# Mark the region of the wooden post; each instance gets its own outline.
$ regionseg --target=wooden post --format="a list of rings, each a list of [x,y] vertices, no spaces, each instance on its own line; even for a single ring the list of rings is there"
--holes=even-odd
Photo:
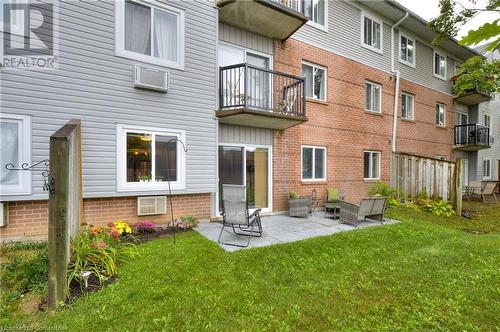
[[[456,211],[457,215],[461,216],[462,208],[462,165],[463,161],[461,158],[457,158],[455,164],[453,175],[452,198],[452,203]]]
[[[67,286],[67,266],[70,259],[70,239],[78,233],[82,212],[82,197],[80,135],[80,121],[73,120],[60,129],[50,137],[50,169],[49,180],[53,185],[53,193],[49,194],[48,264],[48,306],[52,309],[65,302]]]

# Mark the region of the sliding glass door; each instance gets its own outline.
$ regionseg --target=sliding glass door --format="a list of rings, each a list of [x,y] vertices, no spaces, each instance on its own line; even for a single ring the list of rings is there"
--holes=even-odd
[[[270,157],[270,147],[242,146],[221,145],[219,148],[219,210],[222,205],[222,184],[246,185],[246,189],[247,199],[250,209],[259,208],[266,210],[270,210]]]

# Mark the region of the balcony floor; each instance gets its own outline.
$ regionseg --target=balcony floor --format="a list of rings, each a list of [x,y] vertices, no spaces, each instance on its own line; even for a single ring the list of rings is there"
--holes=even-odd
[[[304,116],[290,115],[269,111],[265,111],[241,108],[237,108],[235,109],[228,109],[216,111],[216,115],[221,123],[244,126],[283,130],[302,123],[308,121],[308,117]]]

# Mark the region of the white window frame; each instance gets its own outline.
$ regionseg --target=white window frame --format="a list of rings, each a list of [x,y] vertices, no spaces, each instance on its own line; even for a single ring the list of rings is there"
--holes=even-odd
[[[363,11],[361,15],[361,46],[362,46],[372,51],[376,52],[380,54],[383,54],[383,34],[384,36],[383,27],[383,22],[381,19],[377,18],[374,16]],[[378,23],[380,26],[380,49],[375,47],[371,45],[366,44],[364,41],[364,22],[365,18],[367,18],[374,22]]]
[[[399,36],[399,61],[404,64],[414,68],[416,67],[416,39],[412,37],[411,37],[405,33],[400,31]],[[402,37],[403,37],[413,42],[413,62],[411,62],[407,60],[402,59],[401,47],[402,43]],[[406,54],[406,57],[408,57],[408,54]]]
[[[486,113],[485,112],[483,116],[484,126],[489,128],[490,137],[492,134],[492,127],[493,129],[492,122],[492,118],[490,114]],[[488,121],[486,120],[488,117]],[[486,123],[489,122],[488,124]]]
[[[364,109],[367,113],[368,112],[379,114],[382,114],[382,86],[381,84],[366,80],[365,83],[364,87],[363,85],[365,97],[364,100]],[[380,93],[379,100],[379,111],[367,109],[366,106],[366,84],[369,84],[373,86],[378,86],[379,88]],[[373,105],[373,94],[369,97],[372,98],[372,100],[371,104]],[[376,90],[372,88],[372,94],[374,90],[375,91]]]
[[[324,0],[325,2],[325,7],[324,20],[325,24],[323,25],[314,21],[313,21],[310,17],[307,23],[309,25],[320,30],[327,32],[328,30],[328,18],[329,0]],[[300,1],[300,10],[305,16],[303,9],[303,1]],[[315,1],[313,0],[307,0],[313,2]]]
[[[324,77],[324,88],[325,94],[324,99],[315,98],[314,96],[314,92],[313,90],[313,95],[312,97],[306,96],[306,99],[311,100],[327,101],[328,97],[328,71],[326,67],[309,62],[305,61],[302,61],[301,70],[303,65],[309,66],[313,68],[313,77],[314,75],[314,68],[317,68],[323,70],[325,74]],[[313,78],[313,83],[314,81],[314,76]]]
[[[23,163],[31,164],[31,116],[0,113],[0,121],[4,120],[20,123],[19,152],[18,150],[19,160],[19,165],[14,165],[16,168],[20,168]],[[32,191],[31,184],[31,172],[27,171],[17,171],[19,175],[19,183],[11,185],[8,184],[0,185],[0,196],[19,195],[30,195]],[[5,165],[0,165],[0,167],[5,167]]]
[[[19,10],[18,10],[16,11],[15,12],[15,19],[16,21],[14,25],[11,25],[11,34],[20,35],[18,36],[23,36],[25,35],[24,28],[24,19],[23,12]],[[2,10],[2,14],[0,18],[0,32],[4,32],[3,12]],[[8,2],[15,5],[17,4],[21,4],[21,0],[9,0]],[[8,38],[5,35],[4,38]]]
[[[146,55],[126,50],[125,47],[125,27],[124,23],[125,19],[125,0],[122,0],[115,2],[115,52],[116,56],[127,58],[143,62],[162,66],[177,69],[184,70],[185,44],[185,14],[183,10],[168,5],[156,0],[145,1],[147,0],[129,0],[151,8],[151,23],[153,27],[153,17],[154,9],[165,11],[178,16],[177,24],[178,33],[177,46],[177,61],[172,61],[155,57],[152,55]],[[153,44],[153,34],[151,37]]]
[[[381,151],[369,150],[364,150],[363,155],[363,174],[364,180],[380,180],[381,176]],[[372,172],[373,160],[372,155],[374,154],[378,154],[378,177],[370,177],[371,176],[373,176]],[[370,153],[369,161],[369,177],[365,178],[364,175],[364,159],[365,153]]]
[[[301,145],[300,156],[301,154],[301,181],[306,182],[311,182],[326,181],[327,177],[327,148],[323,146],[322,146]],[[303,149],[305,148],[312,148],[313,150],[312,167],[312,178],[310,179],[303,178]],[[315,158],[316,150],[323,150],[324,152],[324,159],[323,163],[324,171],[324,177],[320,178],[316,178],[315,175],[315,162],[316,164]]]
[[[164,191],[168,189],[168,181],[158,182],[127,182],[126,178],[127,172],[127,142],[126,135],[130,132],[136,133],[155,134],[165,136],[175,136],[187,146],[187,143],[185,139],[186,135],[184,130],[177,130],[162,128],[158,128],[143,126],[126,125],[118,124],[116,133],[117,143],[117,192],[136,191]],[[177,181],[171,181],[170,184],[172,190],[181,190],[186,189],[185,183],[186,169],[186,156],[181,144],[177,141]],[[155,147],[152,143],[152,165],[151,167],[152,173],[155,168]]]
[[[441,52],[434,49],[433,52],[433,66],[432,68],[433,76],[442,80],[446,81],[447,69],[447,58],[445,54]],[[436,54],[440,56],[440,57],[444,57],[444,76],[442,76],[438,74],[435,73],[435,69],[436,63],[435,64],[436,58]]]
[[[446,105],[441,103],[436,103],[435,111],[436,110],[437,112],[437,106],[441,106],[443,110],[443,124],[435,122],[436,126],[443,127],[447,126],[446,125]]]
[[[492,160],[490,159],[483,159],[483,180],[487,180],[491,179],[492,171]],[[486,164],[489,166],[486,168],[489,172],[489,174],[486,174],[485,169]]]
[[[401,93],[402,99],[401,99],[403,103],[403,96],[407,97],[406,98],[407,103],[406,107],[408,111],[408,97],[411,97],[411,117],[404,117],[401,111],[401,118],[407,120],[414,120],[415,118],[415,106],[414,108],[415,102],[415,96],[412,94],[404,92]]]

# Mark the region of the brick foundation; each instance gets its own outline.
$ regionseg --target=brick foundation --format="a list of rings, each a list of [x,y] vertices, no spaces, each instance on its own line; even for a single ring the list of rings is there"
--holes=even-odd
[[[0,228],[0,236],[1,240],[47,237],[48,227],[48,201],[19,201],[8,203],[8,225]],[[112,221],[119,220],[123,220],[130,224],[145,220],[151,221],[155,223],[166,223],[170,218],[170,208],[167,203],[167,214],[148,216],[137,216],[137,197],[112,197],[110,198],[94,198],[84,199],[84,212],[85,218],[84,222],[90,225],[104,225]],[[199,219],[206,219],[210,218],[211,208],[211,194],[191,194],[189,195],[179,195],[173,196],[174,217],[189,215],[194,216]]]
[[[368,150],[376,150],[381,152],[381,180],[386,182],[390,181],[390,167],[395,79],[392,75],[324,50],[293,39],[275,43],[274,70],[299,75],[303,61],[314,63],[327,68],[327,101],[307,100],[306,113],[309,121],[283,131],[275,131],[273,145],[273,211],[288,211],[288,192],[293,191],[309,196],[314,188],[319,197],[323,199],[325,188],[338,188],[346,192],[346,199],[356,203],[366,194],[373,181],[364,181],[363,176],[363,151]],[[448,159],[452,159],[453,126],[455,122],[453,100],[450,96],[401,79],[400,90],[415,94],[415,121],[398,120],[397,141],[397,151],[432,157],[443,155]],[[323,146],[327,148],[327,180],[322,182],[301,182],[301,145]],[[375,114],[364,112],[364,85],[366,80],[382,84],[382,114]],[[437,102],[447,105],[446,120],[446,127],[440,128],[435,125],[435,106]]]

